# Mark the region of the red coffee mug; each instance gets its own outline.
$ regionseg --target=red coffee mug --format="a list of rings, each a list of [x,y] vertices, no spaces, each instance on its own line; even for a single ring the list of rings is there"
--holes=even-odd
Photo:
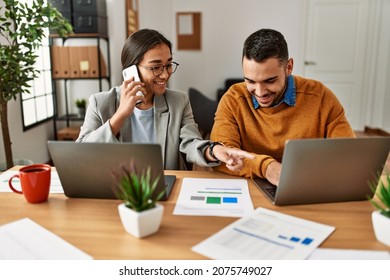
[[[13,175],[9,180],[9,186],[14,192],[19,194],[23,194],[26,200],[30,203],[38,203],[43,202],[47,200],[49,195],[51,178],[51,166],[47,164],[34,164],[23,167],[19,170],[19,174]],[[18,190],[13,187],[12,182],[13,178],[19,178],[21,187],[22,190]]]

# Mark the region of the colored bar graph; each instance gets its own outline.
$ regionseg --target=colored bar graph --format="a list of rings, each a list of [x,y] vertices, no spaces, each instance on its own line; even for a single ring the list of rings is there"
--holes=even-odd
[[[223,203],[237,203],[238,201],[237,197],[223,197]]]
[[[219,197],[207,197],[206,203],[211,204],[221,204],[221,198]]]
[[[238,198],[236,197],[228,197],[210,196],[206,196],[208,197],[202,196],[198,196],[194,195],[190,197],[191,202],[192,201],[196,201],[203,202],[205,201],[208,204],[226,204],[224,203],[233,204],[237,204],[238,202]]]

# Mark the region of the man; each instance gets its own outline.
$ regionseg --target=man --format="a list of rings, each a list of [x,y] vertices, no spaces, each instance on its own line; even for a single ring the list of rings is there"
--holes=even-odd
[[[242,61],[244,78],[244,82],[233,85],[223,96],[216,111],[215,122],[211,134],[211,139],[220,141],[226,146],[239,148],[255,154],[255,160],[246,159],[245,167],[239,173],[230,171],[223,165],[214,168],[214,170],[247,177],[258,177],[265,178],[273,184],[278,186],[281,169],[281,161],[286,139],[345,137],[356,137],[345,116],[344,109],[332,91],[320,82],[292,75],[293,65],[293,59],[289,57],[287,44],[282,34],[277,31],[269,29],[261,29],[250,35],[244,43]]]

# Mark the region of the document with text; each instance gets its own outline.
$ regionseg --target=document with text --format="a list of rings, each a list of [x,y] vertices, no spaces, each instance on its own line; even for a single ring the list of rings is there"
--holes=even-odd
[[[92,257],[48,230],[44,228],[29,218],[25,218],[0,226],[0,260],[90,260]]]
[[[242,217],[251,213],[254,209],[252,201],[250,197],[247,181],[244,179],[215,179],[193,178],[184,178],[182,183],[180,192],[173,214],[178,215],[211,216]]]
[[[302,260],[307,258],[335,229],[334,227],[322,224],[299,218],[263,208],[258,208],[250,215],[242,218],[231,224],[207,239],[194,246],[192,250],[211,259],[225,260],[242,259],[275,260],[286,260],[291,259]]]

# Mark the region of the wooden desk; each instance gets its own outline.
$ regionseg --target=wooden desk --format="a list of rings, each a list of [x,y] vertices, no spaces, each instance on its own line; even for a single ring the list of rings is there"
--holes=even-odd
[[[179,194],[183,177],[206,178],[238,178],[223,174],[204,171],[166,171],[166,174],[173,174],[178,177],[169,200],[161,203],[165,206],[163,220],[160,230],[155,235],[142,239],[137,239],[126,233],[121,224],[117,208],[120,200],[78,199],[70,199],[61,194],[51,194],[47,202],[40,204],[30,204],[26,202],[23,196],[12,193],[0,193],[0,225],[23,218],[28,217],[90,255],[96,259],[205,259],[205,257],[192,251],[191,247],[233,222],[238,218],[216,217],[178,216],[172,214]],[[321,246],[323,248],[362,249],[379,250],[389,250],[389,248],[376,240],[372,227],[371,214],[375,208],[367,201],[277,207],[272,205],[254,185],[249,179],[248,184],[254,207],[263,207],[298,217],[334,226],[337,228]]]

